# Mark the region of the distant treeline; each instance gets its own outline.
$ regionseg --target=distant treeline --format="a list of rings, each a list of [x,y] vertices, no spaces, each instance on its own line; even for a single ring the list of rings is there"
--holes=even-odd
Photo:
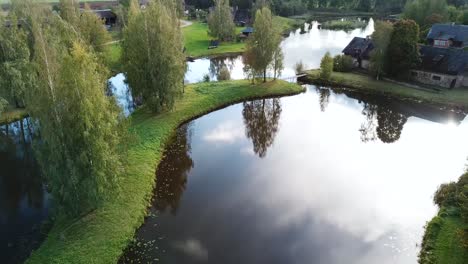
[[[407,2],[413,1],[411,0],[269,0],[272,11],[276,14],[282,16],[300,15],[304,13],[308,10],[325,10],[338,11],[353,10],[369,12],[401,13]],[[185,0],[186,4],[195,7],[195,8],[206,9],[213,5],[213,0]],[[251,9],[255,2],[254,0],[231,0],[229,5],[243,9]],[[468,0],[448,0],[446,4],[458,7],[461,6],[468,5]]]

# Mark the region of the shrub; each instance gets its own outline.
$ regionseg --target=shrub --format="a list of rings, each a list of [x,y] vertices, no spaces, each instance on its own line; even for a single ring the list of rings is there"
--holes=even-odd
[[[353,61],[352,57],[345,55],[338,55],[334,57],[333,62],[334,60],[333,67],[333,71],[342,72],[348,72],[352,70],[353,66]]]
[[[329,79],[333,70],[333,59],[331,56],[329,52],[327,52],[322,59],[320,65],[320,78],[324,80],[325,80]]]
[[[209,74],[205,74],[203,77],[203,82],[210,82],[210,78]]]
[[[223,81],[230,80],[231,78],[229,70],[226,66],[223,66],[220,70],[217,77],[218,81]]]
[[[456,205],[456,194],[457,186],[455,182],[450,182],[452,183],[445,184],[441,184],[436,192],[435,192],[433,200],[435,204],[437,204],[439,207],[444,206]]]

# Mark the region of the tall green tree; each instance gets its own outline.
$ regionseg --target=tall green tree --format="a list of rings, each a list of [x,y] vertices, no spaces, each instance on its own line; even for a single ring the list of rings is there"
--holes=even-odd
[[[30,60],[31,58],[31,53],[28,44],[28,36],[25,30],[18,26],[18,21],[13,13],[8,16],[10,26],[7,27],[3,26],[6,22],[0,17],[0,46],[0,95],[1,95],[17,107],[25,107],[25,94],[34,84],[35,74]]]
[[[377,21],[375,24],[375,31],[373,32],[371,37],[374,47],[373,51],[371,52],[370,61],[370,69],[374,76],[375,76],[378,81],[386,69],[387,57],[387,53],[388,47],[390,43],[393,30],[393,25],[390,23],[382,21]]]
[[[78,28],[79,24],[80,16],[79,1],[77,0],[60,0],[58,5],[60,16],[63,19],[73,26]]]
[[[149,5],[145,11],[141,11],[136,1],[132,1],[130,8],[128,24],[124,31],[124,36],[122,45],[123,53],[123,67],[127,77],[127,81],[131,88],[134,98],[141,98],[153,111],[158,112],[164,109],[169,109],[173,107],[176,97],[182,94],[183,90],[183,83],[185,71],[185,57],[183,53],[183,40],[175,8],[164,5],[161,0],[155,0]]]
[[[232,15],[231,8],[229,5],[229,0],[215,0],[215,4],[213,9],[210,13],[208,17],[208,26],[209,30],[208,33],[213,37],[217,38],[221,40],[229,40],[233,38],[235,34],[235,26]]]
[[[269,8],[265,7],[257,11],[254,26],[254,33],[249,38],[247,44],[246,61],[250,70],[256,74],[262,72],[264,82],[266,82],[266,74],[269,67],[274,61],[274,56],[280,44],[281,40],[280,30],[273,21],[271,12]]]
[[[418,46],[419,26],[412,20],[401,20],[393,25],[393,32],[388,49],[387,62],[388,68],[387,66],[388,72],[391,76],[399,78],[405,78],[409,76],[410,70],[418,65],[420,61]]]
[[[123,136],[125,132],[123,117],[113,98],[104,95],[107,83],[105,67],[99,64],[98,59],[78,37],[69,24],[49,14],[47,18],[36,22],[33,26],[35,45],[35,62],[37,66],[37,75],[38,81],[31,92],[29,103],[31,115],[39,125],[42,140],[35,146],[38,153],[38,161],[44,174],[47,178],[54,200],[62,211],[70,215],[77,215],[97,207],[114,191],[118,189],[118,182],[124,171],[122,153]]]
[[[320,65],[320,78],[324,80],[328,80],[330,78],[333,71],[333,67],[334,63],[330,53],[328,52],[326,52],[326,53],[322,59]]]

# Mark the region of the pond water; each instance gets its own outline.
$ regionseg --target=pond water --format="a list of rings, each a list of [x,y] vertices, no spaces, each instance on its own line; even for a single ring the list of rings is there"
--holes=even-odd
[[[290,97],[245,102],[206,115],[180,127],[165,152],[165,156],[157,170],[158,179],[150,214],[136,236],[138,242],[133,244],[121,259],[121,263],[148,263],[158,261],[162,263],[359,263],[417,263],[417,256],[425,224],[437,212],[431,198],[438,185],[458,178],[464,170],[468,149],[468,121],[464,121],[465,114],[409,102],[402,102],[379,97],[370,97],[344,90],[335,90],[308,85],[306,93]]]
[[[43,237],[40,230],[41,224],[48,217],[49,203],[49,196],[44,185],[31,148],[31,142],[33,135],[33,130],[28,118],[21,121],[14,122],[7,125],[0,126],[0,235],[0,258],[2,263],[21,263],[28,257],[31,250],[39,246],[40,241]]]

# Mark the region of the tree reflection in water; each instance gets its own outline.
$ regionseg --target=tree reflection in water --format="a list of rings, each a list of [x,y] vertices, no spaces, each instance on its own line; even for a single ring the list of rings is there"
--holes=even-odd
[[[189,124],[186,124],[177,129],[175,137],[165,151],[164,156],[157,170],[157,180],[155,198],[155,206],[158,211],[164,211],[169,208],[172,214],[176,214],[181,199],[186,187],[188,174],[194,165],[193,161],[190,156],[191,147],[190,142],[191,136]]]
[[[329,98],[331,93],[330,89],[321,87],[317,87],[317,90],[319,94],[319,98],[320,108],[322,112],[326,112],[325,111],[329,103]]]
[[[279,122],[281,111],[282,111],[280,101],[279,99],[265,99],[243,103],[243,112],[244,123],[246,127],[246,136],[251,139],[253,144],[254,152],[261,158],[265,157],[267,150],[273,143],[279,128]]]
[[[225,57],[221,57],[215,58],[210,59],[210,65],[209,69],[210,77],[214,78],[218,76],[221,69],[225,66],[229,69],[230,73],[233,70],[235,62],[237,56],[229,56]]]
[[[367,142],[376,140],[378,138],[384,143],[393,143],[399,140],[405,123],[407,122],[408,116],[387,105],[378,105],[367,103],[365,103],[362,113],[366,118],[366,121],[362,124],[360,129],[362,142]]]

